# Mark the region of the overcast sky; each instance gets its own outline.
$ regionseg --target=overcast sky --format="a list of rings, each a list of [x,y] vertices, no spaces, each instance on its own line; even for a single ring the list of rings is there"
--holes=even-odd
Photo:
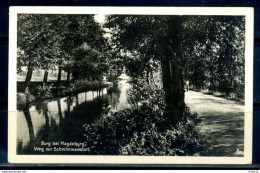
[[[101,24],[103,24],[105,20],[105,15],[101,14],[96,14],[94,17],[94,18],[96,21],[97,22]]]

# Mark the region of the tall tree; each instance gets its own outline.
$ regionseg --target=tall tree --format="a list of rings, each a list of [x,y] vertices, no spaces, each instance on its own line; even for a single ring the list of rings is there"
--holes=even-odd
[[[61,63],[64,70],[68,71],[68,74],[72,73],[73,81],[81,78],[86,78],[92,75],[96,76],[98,72],[95,74],[95,68],[100,69],[96,65],[101,61],[105,62],[105,58],[104,53],[105,55],[106,40],[103,36],[104,33],[100,26],[94,19],[94,15],[67,15],[62,17],[66,18],[66,26],[59,31],[63,34],[62,45],[63,54],[66,63],[63,62]]]
[[[182,61],[180,56],[181,28],[180,30],[181,17],[177,16],[172,17],[168,16],[109,16],[107,26],[113,30],[113,34],[112,39],[116,46],[124,52],[131,52],[131,56],[126,56],[126,62],[132,62],[132,64],[139,64],[140,68],[137,67],[138,71],[151,71],[153,67],[158,67],[158,64],[162,71],[162,75],[163,87],[165,91],[166,111],[183,111],[184,107],[184,93],[183,74],[181,66]],[[128,66],[128,71],[134,72],[136,68],[130,68],[135,66]]]
[[[135,75],[135,71],[140,74],[145,71],[145,67],[151,67],[151,62],[156,62],[155,64],[159,64],[162,74],[163,88],[165,92],[166,111],[182,112],[185,106],[184,99],[184,78],[189,80],[200,89],[204,87],[204,82],[209,75],[210,84],[218,90],[226,91],[230,92],[227,87],[222,88],[229,85],[226,81],[226,76],[232,68],[227,64],[234,62],[234,57],[243,57],[243,49],[239,52],[233,47],[238,47],[243,48],[243,31],[244,22],[242,17],[210,16],[141,16],[130,15],[123,16],[109,15],[105,26],[112,30],[112,40],[115,47],[126,53],[126,66],[131,73],[130,74]],[[240,39],[235,35],[240,34]]]

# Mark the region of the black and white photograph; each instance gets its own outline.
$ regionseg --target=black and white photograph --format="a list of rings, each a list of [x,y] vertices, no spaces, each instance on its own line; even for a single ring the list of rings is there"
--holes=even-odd
[[[63,13],[61,8],[57,11],[51,7],[32,7],[16,7],[11,14],[10,36],[11,40],[9,63],[9,89],[9,104],[13,100],[9,110],[9,131],[10,159],[17,163],[32,162],[58,163],[62,162],[85,163],[128,163],[126,158],[131,158],[131,164],[136,156],[139,160],[152,158],[151,164],[164,162],[164,158],[175,159],[166,163],[180,163],[179,157],[186,163],[215,163],[250,163],[252,152],[252,85],[253,57],[252,52],[253,48],[250,18],[252,12],[250,8],[229,10],[224,8],[215,9],[199,8],[192,9],[162,8],[156,12],[156,8],[144,8],[140,15],[140,9],[133,12],[135,8],[118,7],[119,13],[102,7],[103,13],[95,9],[73,7],[71,14],[68,9]],[[90,159],[101,157],[99,161]],[[76,161],[73,156],[79,157]],[[121,157],[113,160],[117,156]]]

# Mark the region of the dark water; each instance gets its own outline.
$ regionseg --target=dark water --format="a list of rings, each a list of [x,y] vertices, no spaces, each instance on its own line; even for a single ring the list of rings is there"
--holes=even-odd
[[[42,152],[40,148],[45,148],[49,146],[55,144],[74,142],[84,142],[84,129],[82,125],[95,122],[100,119],[104,112],[115,110],[120,110],[128,107],[127,100],[127,93],[131,85],[124,79],[119,81],[117,86],[112,86],[104,88],[100,91],[89,91],[80,93],[74,96],[57,98],[50,101],[39,102],[34,104],[28,109],[19,112],[17,118],[18,125],[17,130],[17,154],[24,154],[82,154],[79,152]]]

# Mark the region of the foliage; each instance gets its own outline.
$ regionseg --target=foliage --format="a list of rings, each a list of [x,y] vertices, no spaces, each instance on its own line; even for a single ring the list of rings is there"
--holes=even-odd
[[[99,81],[89,81],[86,79],[79,79],[74,81],[67,87],[66,92],[71,93],[77,93],[90,90],[100,90],[106,86],[107,86],[107,85]]]
[[[87,124],[84,125],[85,131],[85,140],[88,150],[87,154],[108,154],[131,155],[193,155],[206,149],[206,144],[204,140],[200,138],[199,129],[196,127],[199,122],[199,120],[196,113],[192,114],[187,106],[183,112],[168,112],[165,110],[164,93],[160,81],[148,83],[144,80],[135,80],[133,85],[128,94],[128,102],[131,108],[116,112],[105,112],[102,119],[95,123]],[[176,116],[181,117],[177,124],[175,118]]]
[[[145,105],[148,107],[152,108],[155,112],[159,112],[165,109],[164,92],[162,88],[162,84],[153,82],[149,83],[143,80],[136,80],[135,82],[129,91],[127,100],[132,109],[137,109],[141,106]]]
[[[198,17],[188,18],[183,25],[185,32],[183,38],[183,45],[185,45],[183,53],[187,59],[185,66],[186,70],[186,80],[190,80],[191,84],[198,89],[202,89],[205,88],[212,92],[217,91],[228,95],[231,93],[235,94],[237,98],[243,99],[244,87],[244,58],[245,44],[244,46],[245,38],[245,21],[244,17],[227,16],[219,17],[213,16],[209,17],[203,16]],[[196,23],[200,23],[199,27]]]
[[[109,15],[107,18],[107,22],[104,26],[109,28],[112,32],[111,44],[113,45],[114,49],[118,50],[122,56],[123,61],[122,62],[126,68],[127,74],[135,78],[144,77],[144,71],[149,71],[150,72],[157,69],[161,56],[164,53],[161,47],[166,47],[160,44],[164,44],[163,40],[167,40],[166,35],[166,30],[167,30],[165,22],[167,17],[161,16],[156,17],[152,16],[143,15],[139,16],[131,15]]]
[[[224,93],[227,95],[233,93],[239,98],[243,99],[244,81],[244,63],[245,21],[244,17],[238,16],[159,16],[115,15],[110,15],[105,26],[112,30],[112,41],[114,46],[121,51],[124,56],[124,63],[128,74],[132,77],[137,78],[139,77],[144,78],[145,71],[149,72],[156,71],[160,67],[163,74],[164,88],[166,97],[175,99],[165,99],[167,105],[171,102],[180,103],[184,98],[175,93],[175,90],[182,94],[184,80],[189,80],[191,85],[198,89],[207,89],[210,91],[216,91]]]
[[[198,132],[194,128],[196,126],[189,121],[188,124],[184,124],[184,122],[178,125],[176,129],[169,129],[162,132],[159,131],[153,123],[151,127],[149,127],[143,132],[135,132],[128,145],[122,148],[121,152],[128,155],[161,155],[165,156],[170,155],[192,155],[199,151],[199,145],[200,147]]]
[[[46,85],[44,82],[42,85],[37,87],[38,88],[33,88],[35,89],[31,90],[31,94],[36,97],[37,100],[45,100],[51,98],[52,98],[53,94],[52,96],[52,90],[53,86],[51,85]]]
[[[198,130],[195,128],[198,121],[196,114],[191,114],[188,107],[183,115],[183,119],[177,126],[172,123],[170,123],[171,119],[156,112],[150,108],[144,105],[136,109],[128,109],[113,113],[113,115],[105,118],[97,124],[93,123],[84,125],[85,131],[85,139],[88,151],[87,154],[111,154],[134,155],[194,155],[200,148]]]
[[[51,48],[52,46],[53,48],[53,43],[49,42],[47,46],[46,42],[52,33],[52,29],[47,32],[47,28],[46,21],[49,19],[45,17],[45,15],[41,16],[37,15],[23,14],[25,15],[18,15],[18,28],[17,32],[18,38],[17,36],[18,58],[18,72],[21,71],[21,67],[24,66],[28,67],[29,66],[33,68],[37,67],[45,68],[41,65],[44,65],[52,55]],[[46,47],[49,45],[50,47]],[[40,56],[43,55],[45,56]]]
[[[32,75],[32,70],[37,69],[42,69],[46,70],[59,68],[72,73],[73,79],[92,77],[96,79],[100,79],[108,69],[108,65],[106,61],[107,40],[103,36],[104,33],[99,24],[95,22],[93,15],[74,15],[52,14],[18,14],[18,21],[18,72],[21,72],[21,69],[24,65],[30,73],[27,73],[27,78],[30,80],[28,76]]]
[[[73,78],[74,80],[81,79],[98,80],[102,80],[106,73],[109,69],[108,63],[106,61],[106,57],[96,50],[88,47],[84,49],[80,49],[76,51],[75,50],[74,56],[76,57],[73,61],[72,72]]]
[[[147,82],[149,82],[149,76],[155,71],[161,70],[162,74],[163,87],[165,94],[166,109],[173,111],[182,111],[184,107],[183,73],[183,69],[181,63],[182,58],[179,54],[180,52],[181,18],[180,16],[170,16],[130,15],[109,15],[107,25],[112,31],[112,40],[114,44],[125,56],[125,64],[127,73],[132,77],[139,78],[146,78]]]
[[[66,90],[67,94],[76,93],[88,90],[100,90],[104,85],[101,81],[105,76],[113,82],[122,72],[126,72],[135,82],[127,99],[132,109],[126,109],[118,112],[106,113],[99,123],[85,124],[85,138],[89,154],[115,154],[138,155],[193,155],[201,148],[201,144],[196,126],[198,119],[196,114],[192,114],[184,102],[184,81],[189,80],[191,85],[198,89],[206,88],[211,91],[223,92],[227,95],[234,92],[238,98],[243,98],[244,82],[244,29],[245,18],[238,16],[156,16],[142,15],[109,15],[105,27],[110,28],[112,37],[108,40],[103,36],[104,32],[99,24],[94,21],[93,15],[64,15],[18,14],[18,73],[24,65],[29,69],[27,75],[32,75],[32,70],[37,68],[46,70],[57,68],[62,69],[73,75],[73,81]],[[53,88],[44,84],[30,92],[39,100],[51,97]],[[161,82],[157,83],[151,81],[153,73],[161,72]],[[18,99],[22,104],[28,105],[30,97],[21,95]],[[103,112],[102,102],[98,102],[99,107]],[[82,109],[79,105],[77,109]]]
[[[27,92],[23,93],[17,93],[17,109],[20,110],[21,110],[29,106],[35,99],[35,97],[28,93],[28,89]]]
[[[84,126],[85,130],[85,138],[89,152],[87,154],[112,154],[135,155],[192,155],[197,152],[200,148],[198,129],[195,128],[198,122],[197,114],[191,114],[187,106],[184,112],[165,112],[164,93],[160,85],[153,83],[148,84],[145,80],[137,80],[128,94],[128,102],[131,107],[127,109],[117,112],[106,112],[103,119],[102,119],[97,123],[87,124]],[[181,114],[181,120],[176,124],[174,116],[179,116],[178,114]]]

